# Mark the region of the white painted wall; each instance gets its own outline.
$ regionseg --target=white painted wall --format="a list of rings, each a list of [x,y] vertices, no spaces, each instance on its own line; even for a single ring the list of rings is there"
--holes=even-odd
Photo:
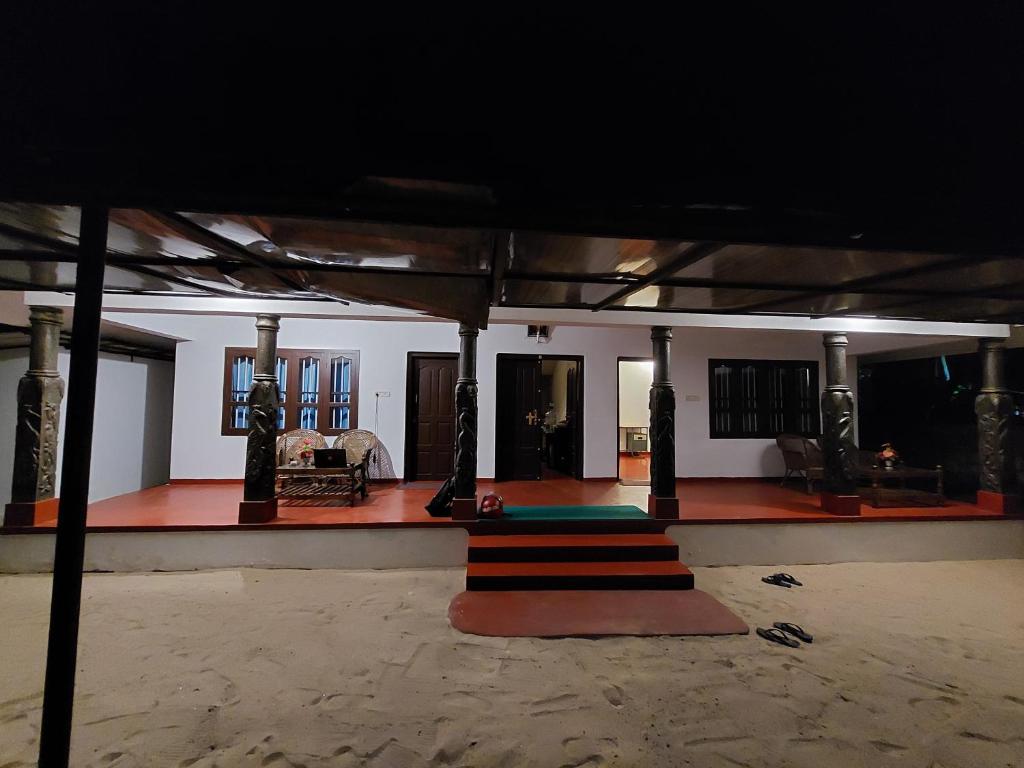
[[[773,440],[713,440],[709,439],[707,361],[710,357],[818,360],[823,372],[823,351],[820,334],[798,331],[676,328],[672,351],[672,372],[677,394],[677,473],[683,477],[770,476],[781,474],[784,467]],[[649,328],[554,327],[550,342],[541,345],[527,338],[524,326],[495,325],[480,334],[478,361],[479,398],[478,473],[482,478],[494,476],[496,359],[498,353],[528,353],[584,356],[584,476],[615,477],[617,473],[617,417],[616,386],[618,357],[641,357],[650,355]],[[171,466],[171,478],[239,478],[243,472],[245,437],[221,437],[220,431],[224,347],[255,344],[254,318],[192,315],[131,315],[134,325],[192,340],[178,344]],[[278,342],[281,348],[353,348],[361,351],[359,427],[376,431],[389,451],[398,477],[402,477],[407,352],[457,352],[457,327],[452,323],[284,318]],[[382,398],[375,424],[375,392],[390,391],[391,398]]]
[[[173,410],[167,406],[173,402],[175,363],[101,353],[100,357],[90,477],[90,502],[166,483],[170,476],[171,427]],[[62,351],[60,367],[66,381],[70,356]],[[62,435],[64,430],[62,410]]]
[[[824,353],[821,334],[790,331],[731,331],[723,329],[676,329],[672,349],[672,375],[676,393],[677,475],[684,477],[740,477],[779,476],[784,473],[784,463],[773,439],[711,439],[708,412],[709,396],[707,362],[709,358],[818,360],[819,364],[819,387],[824,385]]]
[[[619,362],[619,424],[624,427],[648,426],[650,421],[649,395],[653,380],[653,361],[630,361]]]
[[[90,478],[90,502],[168,482],[169,477],[174,363],[100,353]],[[16,385],[28,366],[28,350],[0,351],[0,505],[8,503],[10,497],[16,422]],[[58,487],[62,468],[66,407],[66,399],[62,405],[57,469]],[[60,350],[57,367],[67,382],[70,357],[66,350]]]

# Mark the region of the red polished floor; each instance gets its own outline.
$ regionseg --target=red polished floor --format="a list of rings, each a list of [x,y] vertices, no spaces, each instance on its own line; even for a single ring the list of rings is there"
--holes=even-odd
[[[781,488],[773,481],[685,480],[678,483],[682,524],[811,522],[852,523],[869,521],[958,520],[1005,519],[1004,515],[991,513],[969,504],[949,501],[944,507],[874,509],[862,504],[860,517],[836,517],[822,513],[818,495],[808,496],[797,486]],[[120,496],[89,505],[88,530],[212,530],[237,528],[238,503],[242,496],[241,481],[232,483],[170,484]],[[255,528],[461,526],[449,518],[431,518],[423,507],[433,494],[431,490],[398,490],[394,484],[375,485],[369,498],[353,507],[279,507],[279,518],[265,525],[244,527]],[[480,495],[492,490],[501,494],[508,505],[597,505],[634,504],[646,510],[648,487],[623,485],[611,480],[578,481],[561,476],[556,479],[497,483],[481,480],[478,490]],[[54,522],[31,528],[4,528],[1,532],[53,531]]]
[[[650,454],[645,452],[634,456],[627,453],[619,453],[619,479],[626,481],[650,481]]]

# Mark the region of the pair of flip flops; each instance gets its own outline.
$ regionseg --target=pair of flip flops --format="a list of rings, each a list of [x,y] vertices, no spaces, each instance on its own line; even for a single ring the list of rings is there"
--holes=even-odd
[[[794,586],[803,586],[803,584],[792,576],[786,573],[777,573],[770,576],[762,577],[762,581],[766,583],[787,588],[790,588]]]
[[[778,644],[793,648],[800,647],[800,641],[806,643],[813,643],[813,637],[799,626],[788,622],[774,622],[772,628],[765,629],[760,627],[756,629],[757,634],[765,639]]]
[[[789,622],[775,622],[769,630],[758,626],[758,635],[771,642],[791,648],[799,648],[800,644],[794,637],[806,643],[814,643],[814,637],[806,632],[803,628]]]

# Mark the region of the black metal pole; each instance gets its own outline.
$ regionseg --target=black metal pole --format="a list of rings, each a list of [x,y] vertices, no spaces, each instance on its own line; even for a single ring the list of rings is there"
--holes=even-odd
[[[97,373],[99,333],[102,301],[108,220],[106,207],[86,206],[82,209],[72,337],[67,409],[59,506],[41,729],[39,768],[66,768],[69,762],[86,524]]]

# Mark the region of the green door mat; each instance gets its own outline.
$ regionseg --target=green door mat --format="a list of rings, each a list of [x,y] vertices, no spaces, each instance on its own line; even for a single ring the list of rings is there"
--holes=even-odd
[[[634,505],[611,505],[607,506],[508,506],[504,509],[505,519],[518,520],[588,520],[611,519],[633,519],[648,518],[647,514],[642,510]]]

